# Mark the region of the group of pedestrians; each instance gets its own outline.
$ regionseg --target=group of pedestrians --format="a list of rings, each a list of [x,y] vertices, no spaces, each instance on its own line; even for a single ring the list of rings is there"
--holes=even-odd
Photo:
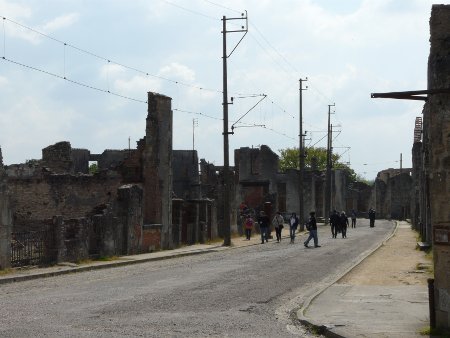
[[[338,233],[342,233],[342,238],[346,238],[347,236],[347,229],[349,225],[348,217],[347,216],[344,210],[339,215],[339,212],[335,209],[334,209],[331,214],[329,218],[331,229],[332,236],[333,238],[337,238]],[[356,225],[356,217],[355,219],[355,227]],[[353,226],[353,220],[352,222],[352,228]]]
[[[275,230],[276,238],[276,242],[281,242],[281,234],[284,227],[284,218],[280,212],[276,213],[271,222],[268,215],[262,210],[256,220],[260,228],[261,240],[261,244],[267,243],[270,236],[270,223]],[[332,237],[336,239],[339,232],[342,236],[342,238],[347,238],[347,229],[349,226],[349,222],[348,217],[343,210],[340,214],[335,208],[330,215],[329,220],[331,228]],[[317,224],[314,211],[311,211],[306,227],[309,232],[309,236],[304,243],[304,247],[308,247],[310,241],[313,240],[315,248],[320,247],[318,243]],[[288,222],[289,227],[290,243],[295,243],[295,237],[299,223],[299,219],[295,213],[292,213]],[[252,230],[255,224],[255,221],[249,212],[245,217],[244,227],[247,240],[250,240]],[[374,227],[375,219],[375,210],[370,208],[368,212],[370,223],[370,227]],[[352,228],[356,228],[356,214],[355,210],[352,210],[350,215]]]
[[[268,216],[264,211],[260,211],[259,215],[256,221],[259,225],[261,238],[261,244],[267,243],[270,236],[270,220]],[[275,231],[276,237],[277,242],[281,242],[281,234],[284,227],[284,219],[281,212],[277,212],[273,218],[271,223]],[[295,235],[299,224],[299,220],[295,213],[292,214],[289,220],[289,226],[290,238],[292,244],[295,240]],[[248,240],[250,240],[252,231],[256,222],[250,213],[245,216],[244,226],[246,238]]]

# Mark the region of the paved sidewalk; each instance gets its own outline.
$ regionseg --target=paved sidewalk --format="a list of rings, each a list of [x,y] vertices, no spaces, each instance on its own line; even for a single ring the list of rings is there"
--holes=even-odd
[[[426,265],[425,253],[416,250],[416,240],[415,233],[407,222],[398,222],[396,230],[392,236],[378,249],[355,268],[340,280],[311,298],[298,313],[299,319],[305,324],[313,325],[324,335],[330,337],[423,337],[418,332],[429,325],[428,290],[426,282],[427,274],[417,268],[422,264]]]
[[[135,255],[122,256],[110,261],[91,261],[79,264],[71,263],[63,263],[49,267],[35,267],[14,268],[7,273],[0,276],[0,284],[18,282],[33,279],[49,277],[66,274],[105,268],[117,267],[127,265],[147,262],[180,257],[214,252],[252,245],[261,245],[260,235],[253,232],[251,240],[247,241],[244,237],[238,237],[232,238],[232,247],[224,247],[221,242],[210,244],[197,244],[183,247],[171,250],[165,250]],[[288,240],[289,232],[285,227],[282,232],[282,236],[284,240]],[[275,238],[275,233],[273,230],[272,234]],[[275,241],[275,239],[271,239],[269,241]]]

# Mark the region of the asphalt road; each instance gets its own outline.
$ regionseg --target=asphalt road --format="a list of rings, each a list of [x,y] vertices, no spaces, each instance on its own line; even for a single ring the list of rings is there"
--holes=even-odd
[[[93,271],[4,285],[0,285],[0,337],[272,337],[310,336],[296,319],[295,312],[308,297],[335,280],[380,243],[394,228],[393,222],[377,221],[375,228],[368,228],[368,220],[360,220],[357,229],[349,229],[346,239],[331,239],[329,227],[321,226],[319,230],[319,241],[322,248],[305,248],[300,237],[294,245],[284,238],[281,243],[271,242],[265,244],[199,255],[109,269]]]

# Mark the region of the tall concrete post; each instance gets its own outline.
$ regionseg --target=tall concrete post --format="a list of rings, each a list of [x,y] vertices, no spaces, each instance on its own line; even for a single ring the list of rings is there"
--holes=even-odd
[[[4,170],[1,149],[0,147],[0,269],[5,269],[11,267],[11,243],[12,221],[12,217],[11,213],[9,196],[6,183],[6,175]]]
[[[146,127],[145,148],[143,158],[144,208],[144,225],[151,225],[153,224],[161,226],[161,249],[173,248],[172,233],[172,144],[173,113],[171,107],[171,98],[160,94],[148,92],[148,115],[146,121]]]
[[[436,319],[436,327],[450,329],[450,210],[449,206],[450,196],[450,94],[430,94],[428,100],[424,118],[428,129],[429,145],[429,171],[433,244],[434,273],[435,277],[434,287]],[[430,52],[428,64],[428,90],[443,89],[450,88],[450,5],[433,5],[430,22]]]

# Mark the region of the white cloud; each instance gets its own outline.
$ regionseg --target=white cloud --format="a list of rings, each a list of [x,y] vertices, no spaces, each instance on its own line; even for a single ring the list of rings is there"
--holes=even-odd
[[[13,3],[9,1],[5,0],[0,0],[0,7],[2,12],[1,15],[8,18],[9,19],[13,20],[17,20],[21,18],[29,18],[31,15],[32,11],[30,7],[24,5]]]
[[[112,79],[121,75],[125,73],[126,69],[122,66],[117,64],[111,63],[104,65],[100,68],[100,74],[101,78],[106,79]]]
[[[135,98],[137,95],[142,96],[142,93],[153,92],[159,92],[161,87],[160,83],[156,80],[145,76],[137,75],[127,79],[116,79],[114,82],[114,87],[119,94],[124,93],[127,95],[135,94]]]
[[[69,27],[79,20],[79,13],[69,13],[71,14],[66,14],[55,18],[48,22],[44,24],[41,28],[43,31],[48,33],[56,31],[63,28]]]
[[[173,62],[168,65],[161,68],[159,75],[168,78],[187,82],[191,82],[195,81],[195,71],[184,65],[174,62]]]
[[[0,75],[0,87],[5,86],[7,85],[9,81],[8,80],[6,77]]]

